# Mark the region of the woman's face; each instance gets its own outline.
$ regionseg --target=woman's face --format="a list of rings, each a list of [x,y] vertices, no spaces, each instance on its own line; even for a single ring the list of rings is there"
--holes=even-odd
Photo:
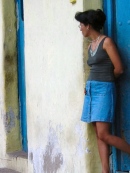
[[[80,32],[81,30],[84,37],[88,37],[89,35],[89,25],[85,25],[82,23],[80,23],[79,28],[80,28]]]

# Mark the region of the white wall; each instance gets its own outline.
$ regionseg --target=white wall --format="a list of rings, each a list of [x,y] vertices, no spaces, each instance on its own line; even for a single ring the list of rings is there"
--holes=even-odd
[[[77,11],[83,11],[83,2],[78,0],[77,3],[72,5],[69,0],[65,1],[61,0],[54,1],[46,0],[27,0],[24,1],[25,29],[25,53],[26,75],[27,105],[27,115],[28,137],[29,159],[29,170],[31,171],[35,170],[36,173],[41,173],[45,172],[49,173],[53,172],[72,173],[85,173],[89,172],[85,158],[86,153],[88,152],[86,146],[87,140],[84,135],[86,130],[84,124],[80,121],[83,99],[83,54],[82,56],[83,39],[78,27],[78,22],[75,21],[74,16]]]

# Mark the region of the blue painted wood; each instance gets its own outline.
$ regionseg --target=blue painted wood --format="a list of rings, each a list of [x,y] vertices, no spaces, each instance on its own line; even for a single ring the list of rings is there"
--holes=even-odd
[[[120,128],[119,126],[120,130],[121,137],[125,139],[126,141],[130,143],[130,36],[129,38],[130,32],[130,0],[116,0],[116,32],[117,44],[119,48],[121,55],[123,63],[124,63],[125,71],[121,79],[120,84]],[[121,171],[126,171],[130,170],[130,156],[127,154],[122,152],[121,151],[119,156],[121,160]]]
[[[113,33],[114,26],[113,28],[114,14],[114,7],[113,0],[104,0],[103,3],[103,8],[105,12],[106,16],[106,20],[104,30],[105,34],[108,35],[108,36],[113,38],[114,36],[114,31]]]
[[[107,22],[105,26],[105,31],[108,35],[113,37],[114,38],[116,42],[122,58],[123,64],[124,62],[125,71],[118,83],[117,86],[117,96],[118,98],[116,114],[116,121],[113,129],[113,133],[123,138],[128,142],[130,143],[130,91],[130,36],[129,38],[130,32],[130,14],[129,16],[130,10],[130,0],[104,0],[104,10],[107,15]],[[130,157],[129,155],[118,150],[114,148],[113,147],[112,154],[112,161],[113,173],[115,173],[118,171],[122,171],[128,172],[130,169]],[[112,8],[114,13],[111,12]]]
[[[115,39],[114,31],[115,27],[114,24],[115,16],[115,12],[114,14],[115,8],[114,4],[115,0],[104,0],[103,3],[103,9],[106,15],[106,20],[104,28],[104,33],[108,36],[112,38],[113,38],[114,41]],[[111,172],[115,173],[115,171],[119,169],[119,164],[118,164],[120,161],[118,156],[118,152],[120,151],[118,151],[113,147],[111,148],[112,152],[111,157],[110,156],[111,161],[109,162],[111,162],[110,167]],[[113,125],[111,131],[112,129],[112,132],[115,136],[115,134],[120,135],[116,133],[117,121],[116,124]]]
[[[17,12],[17,39],[18,57],[18,84],[19,102],[20,112],[21,122],[21,126],[22,140],[23,150],[26,151],[27,151],[27,131],[26,108],[26,95],[25,78],[25,69],[24,52],[24,24],[23,7],[23,0],[16,0]]]

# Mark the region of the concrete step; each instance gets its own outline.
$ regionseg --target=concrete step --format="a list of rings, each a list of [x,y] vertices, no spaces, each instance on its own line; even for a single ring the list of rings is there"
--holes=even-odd
[[[21,173],[10,169],[4,168],[0,168],[0,173]]]

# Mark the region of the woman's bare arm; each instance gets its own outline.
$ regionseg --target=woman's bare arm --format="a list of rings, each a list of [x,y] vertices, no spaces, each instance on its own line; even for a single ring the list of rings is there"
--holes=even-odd
[[[105,49],[110,58],[114,66],[114,73],[115,77],[116,77],[120,76],[123,72],[123,67],[120,56],[116,47],[116,46],[111,38],[107,37],[104,42],[103,47],[104,51]]]

